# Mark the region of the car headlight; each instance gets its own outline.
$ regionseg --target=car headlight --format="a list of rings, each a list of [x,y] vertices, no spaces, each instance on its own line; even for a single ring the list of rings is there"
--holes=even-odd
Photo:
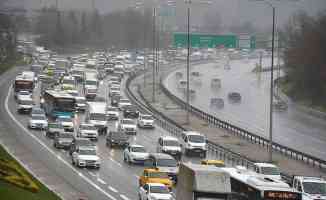
[[[86,161],[82,159],[79,159],[78,162],[81,163],[86,163]]]

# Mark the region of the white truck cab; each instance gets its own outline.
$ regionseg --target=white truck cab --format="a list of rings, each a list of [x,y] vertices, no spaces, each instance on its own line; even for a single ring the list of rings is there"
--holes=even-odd
[[[264,177],[280,180],[282,180],[279,167],[276,166],[276,165],[269,163],[254,163],[254,170],[256,173],[264,175]]]
[[[326,180],[322,178],[316,177],[295,176],[294,176],[293,179],[292,187],[297,190],[297,191],[302,193],[302,200],[326,200]]]

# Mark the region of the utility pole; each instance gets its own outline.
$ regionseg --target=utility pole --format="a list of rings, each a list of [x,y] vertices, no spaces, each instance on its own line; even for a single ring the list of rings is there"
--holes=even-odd
[[[155,102],[155,73],[156,57],[155,47],[156,45],[155,46],[156,38],[155,40],[156,32],[155,28],[156,18],[156,9],[154,6],[153,13],[153,75],[152,73],[153,77],[152,76],[153,80],[152,79],[153,83],[152,94],[152,102]]]
[[[269,135],[269,162],[272,162],[273,160],[272,154],[273,148],[272,149],[273,141],[273,98],[274,80],[273,74],[274,66],[274,47],[275,29],[275,8],[276,7],[272,6],[273,15],[272,24],[273,24],[272,31],[272,52],[271,71],[271,76],[270,83],[271,81],[270,94],[270,113],[269,119],[270,117]]]
[[[188,0],[187,13],[187,62],[186,67],[187,79],[186,104],[186,123],[189,124],[190,124],[190,104],[190,82],[189,84],[190,80],[190,8],[191,0]]]

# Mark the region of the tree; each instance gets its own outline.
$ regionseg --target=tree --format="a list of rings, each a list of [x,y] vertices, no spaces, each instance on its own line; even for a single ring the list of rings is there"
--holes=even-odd
[[[293,16],[283,31],[283,38],[285,42],[284,59],[286,70],[287,80],[291,87],[289,92],[291,96],[298,100],[307,101],[314,105],[325,105],[326,95],[326,59],[325,55],[326,49],[326,15],[322,14],[315,18],[308,16],[305,12],[300,11]]]

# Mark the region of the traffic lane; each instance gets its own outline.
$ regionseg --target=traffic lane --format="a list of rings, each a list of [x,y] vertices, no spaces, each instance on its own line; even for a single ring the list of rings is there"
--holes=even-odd
[[[84,193],[91,199],[111,199],[115,200],[115,198],[111,195],[100,188],[97,184],[92,181],[87,177],[71,166],[69,160],[64,158],[66,157],[61,152],[57,153],[51,146],[52,143],[47,143],[44,134],[42,132],[26,130],[26,125],[28,119],[21,115],[16,115],[15,102],[12,96],[8,96],[8,101],[4,102],[8,105],[8,110],[13,118],[9,117],[4,119],[10,124],[12,125],[9,130],[13,130],[13,134],[17,134],[21,141],[32,151],[34,156],[40,158],[45,165],[54,173],[66,180],[69,184],[75,188],[77,188]],[[14,122],[11,120],[15,120]]]
[[[245,74],[240,78],[236,76],[229,79],[233,80],[240,79],[229,84],[228,79],[223,78],[222,83],[222,87],[214,93],[212,91],[209,95],[206,90],[196,90],[196,97],[192,100],[192,104],[201,109],[227,121],[229,121],[252,132],[268,137],[267,126],[268,128],[268,106],[265,102],[269,102],[269,86],[268,82],[269,78],[269,73],[264,73],[259,76],[251,73],[250,70],[245,71],[244,69],[237,67]],[[275,122],[274,125],[274,139],[278,142],[300,150],[304,147],[305,151],[322,158],[326,156],[324,152],[326,147],[325,136],[322,131],[326,129],[325,124],[322,119],[315,119],[311,116],[309,121],[305,116],[308,114],[303,113],[294,115],[290,115],[294,109],[290,106],[287,112],[274,113]],[[238,89],[242,96],[241,104],[231,104],[225,103],[225,107],[221,110],[217,110],[209,109],[209,99],[215,97],[228,96],[225,92],[222,96],[221,93],[228,88]],[[216,66],[203,65],[196,68],[208,76],[213,75],[211,78],[202,77],[202,83],[201,88],[206,88],[210,86],[209,82],[214,75],[213,71],[216,70]],[[182,98],[185,96],[177,90],[175,86],[177,82],[176,81],[172,74],[165,80],[168,87],[173,93]],[[305,119],[298,122],[294,116],[299,116]],[[212,96],[207,99],[200,98],[202,96]],[[309,122],[312,121],[315,126],[312,127]],[[310,145],[306,146],[308,140]],[[232,67],[231,70],[238,68]],[[252,114],[248,117],[248,113]],[[310,136],[310,132],[314,132]]]

